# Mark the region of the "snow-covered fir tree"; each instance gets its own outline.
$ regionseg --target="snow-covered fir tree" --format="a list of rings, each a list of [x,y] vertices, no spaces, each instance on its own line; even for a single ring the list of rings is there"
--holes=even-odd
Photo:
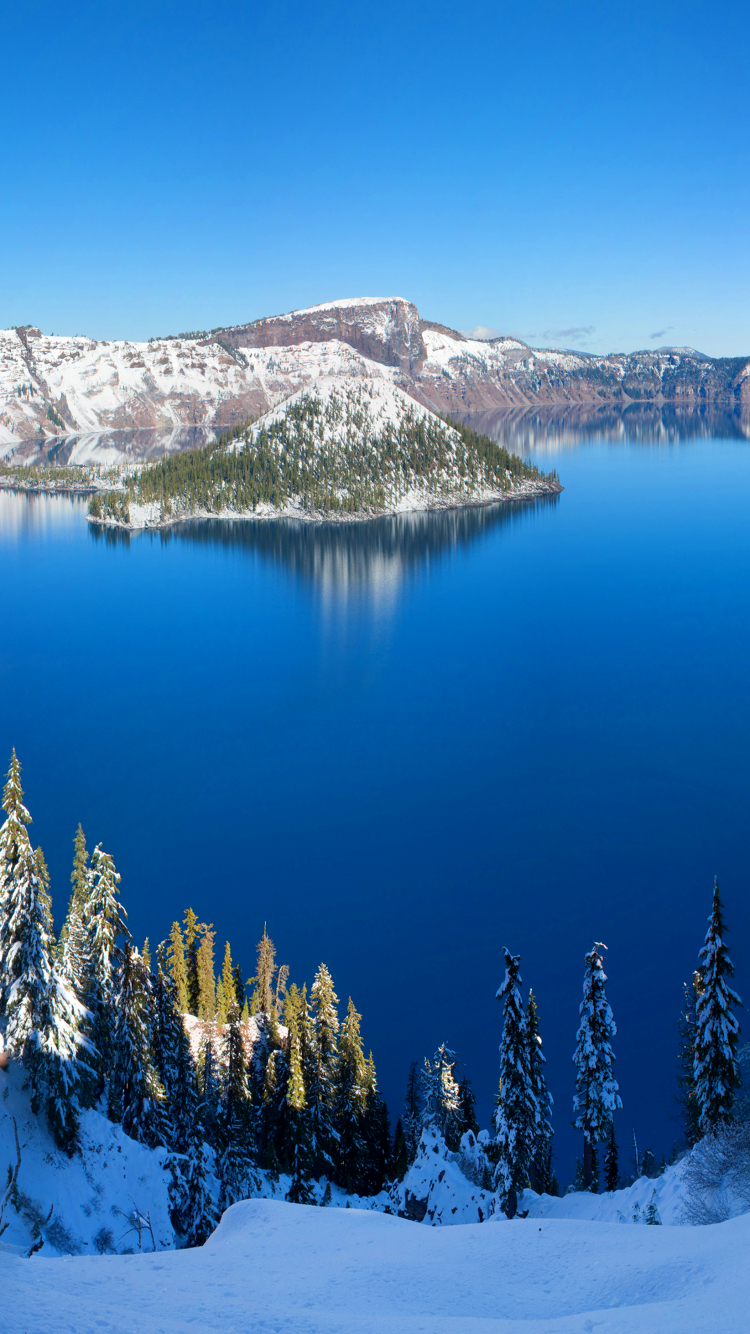
[[[74,840],[74,863],[71,877],[72,889],[65,924],[61,932],[59,954],[62,973],[82,1004],[86,1003],[92,969],[92,960],[87,919],[87,906],[90,887],[88,872],[89,860],[83,830],[79,823]]]
[[[442,1043],[432,1058],[425,1058],[421,1078],[422,1122],[435,1124],[445,1139],[449,1148],[455,1149],[460,1138],[462,1111],[460,1088],[454,1074],[457,1054]]]
[[[257,1188],[258,1180],[253,1171],[253,1160],[251,1136],[252,1130],[246,1060],[239,1008],[234,998],[231,1003],[222,1039],[221,1082],[220,1108],[218,1120],[217,1143],[218,1147],[217,1164],[221,1186],[220,1207],[222,1211],[234,1203],[248,1197],[252,1189]]]
[[[170,1173],[170,1208],[172,1223],[184,1246],[201,1246],[213,1230],[218,1220],[214,1204],[208,1190],[205,1151],[196,1073],[184,1025],[180,1021],[175,1077],[170,1093],[171,1152],[164,1162]]]
[[[532,1081],[528,1027],[520,990],[520,956],[512,956],[505,947],[504,954],[506,969],[505,979],[496,994],[503,1005],[503,1027],[500,1048],[500,1083],[495,1115],[497,1165],[495,1173],[495,1184],[503,1211],[511,1218],[516,1214],[519,1193],[528,1186],[529,1172],[537,1143],[541,1119]]]
[[[582,999],[579,1009],[580,1022],[576,1037],[576,1048],[573,1058],[576,1069],[576,1080],[574,1100],[574,1127],[584,1134],[583,1178],[585,1190],[596,1186],[595,1159],[597,1144],[608,1137],[614,1113],[622,1105],[613,1071],[614,1055],[611,1042],[616,1033],[616,1026],[605,992],[606,977],[600,952],[605,946],[599,941],[586,956]]]
[[[120,1123],[130,1137],[153,1147],[159,1140],[160,1104],[163,1096],[153,1064],[150,1043],[150,1021],[145,969],[139,951],[126,939],[116,974],[113,999],[114,1023],[112,1042],[112,1068],[109,1088],[108,1109],[110,1119]]]
[[[74,837],[74,855],[73,868],[71,876],[71,894],[64,924],[61,929],[58,947],[60,959],[63,955],[73,906],[77,898],[79,907],[79,916],[83,915],[83,905],[88,892],[88,868],[89,860],[84,833],[80,822]]]
[[[14,750],[2,799],[7,818],[0,833],[0,1011],[5,1017],[5,1046],[11,1057],[25,1064],[30,1074],[33,1111],[44,1109],[57,1142],[70,1153],[75,1145],[78,1127],[76,1093],[85,1064],[79,1058],[83,1046],[90,1053],[90,1048],[80,1029],[87,1013],[57,966],[47,888],[41,876],[39,860],[31,848],[26,825],[32,820],[23,802],[20,765]]]
[[[715,1132],[718,1126],[731,1116],[736,1092],[742,1082],[736,1057],[740,1028],[732,1009],[741,1004],[739,996],[728,983],[735,972],[724,939],[726,931],[717,877],[714,883],[712,906],[707,934],[699,956],[700,965],[701,989],[696,1001],[694,1073],[699,1127],[703,1134]]]
[[[544,1071],[546,1060],[542,1048],[542,1039],[539,1031],[538,1010],[534,993],[530,990],[526,1013],[527,1036],[529,1051],[530,1083],[537,1111],[535,1141],[530,1169],[530,1176],[532,1187],[541,1193],[548,1191],[551,1184],[551,1151],[553,1134],[552,1117],[553,1100],[547,1086]]]
[[[160,1109],[159,1136],[167,1146],[173,1146],[175,1138],[174,1119],[174,1107],[177,1087],[181,1078],[180,1069],[181,1052],[185,1035],[184,1025],[177,1006],[177,991],[169,967],[166,955],[166,945],[164,941],[157,946],[155,964],[151,979],[151,1049],[155,1071],[164,1096]]]
[[[315,976],[311,990],[311,1007],[312,1021],[310,1074],[305,1086],[312,1139],[313,1171],[316,1178],[324,1177],[333,1178],[337,1153],[337,1139],[333,1119],[333,1111],[337,1068],[339,1023],[337,1006],[338,1002],[331,975],[325,964],[321,964]]]
[[[131,940],[126,921],[127,915],[119,899],[118,885],[121,881],[112,857],[98,843],[92,855],[88,876],[89,888],[85,906],[84,921],[88,935],[89,979],[86,1002],[91,1015],[91,1038],[97,1053],[98,1080],[95,1092],[96,1097],[104,1090],[106,1079],[112,1068],[115,1018],[114,1004],[115,976],[122,959],[120,939]]]
[[[284,1154],[285,1166],[292,1178],[286,1198],[292,1202],[306,1204],[314,1201],[312,1187],[314,1151],[310,1111],[307,1101],[304,1077],[305,1065],[310,1066],[311,1062],[304,1059],[310,1050],[313,1029],[308,1010],[306,994],[303,989],[291,1006],[284,1008],[289,1027],[288,1046],[288,1074],[285,1099],[286,1105]]]

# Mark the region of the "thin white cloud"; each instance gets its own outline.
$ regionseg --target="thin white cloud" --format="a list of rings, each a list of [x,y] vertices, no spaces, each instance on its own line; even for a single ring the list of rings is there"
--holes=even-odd
[[[590,325],[588,326],[574,326],[558,329],[550,329],[543,331],[541,337],[551,339],[558,339],[580,341],[588,341],[591,336],[595,331],[595,326]]]
[[[499,330],[480,325],[469,331],[463,331],[466,337],[472,339],[485,341],[499,336],[500,332]]]

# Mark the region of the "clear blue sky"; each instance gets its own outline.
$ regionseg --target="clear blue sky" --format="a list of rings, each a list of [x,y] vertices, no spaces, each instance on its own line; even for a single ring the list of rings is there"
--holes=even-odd
[[[467,330],[479,325],[541,342],[608,351],[686,342],[712,354],[750,353],[750,20],[746,3],[675,3],[440,3],[241,3],[23,3],[7,0],[0,9],[0,327],[33,321],[49,332],[133,338],[236,322],[346,295],[403,295],[416,301],[423,315]]]

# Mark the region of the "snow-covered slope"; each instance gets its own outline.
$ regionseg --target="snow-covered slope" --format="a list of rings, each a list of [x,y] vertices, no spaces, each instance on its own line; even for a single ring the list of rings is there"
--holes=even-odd
[[[6,456],[29,438],[131,428],[151,428],[167,436],[180,426],[208,425],[217,429],[260,414],[296,390],[323,377],[393,376],[394,371],[360,356],[350,345],[333,340],[284,348],[269,346],[231,355],[217,343],[178,339],[146,343],[106,343],[41,335],[37,330],[0,331],[0,443]]]
[[[93,1254],[139,1247],[127,1221],[136,1206],[144,1215],[149,1213],[158,1249],[173,1248],[176,1240],[169,1216],[168,1173],[163,1169],[164,1149],[151,1150],[135,1142],[101,1113],[90,1109],[81,1115],[81,1151],[71,1158],[56,1147],[44,1120],[31,1112],[28,1091],[23,1088],[22,1069],[13,1063],[9,1070],[0,1072],[0,1195],[5,1190],[6,1168],[16,1163],[13,1122],[17,1128],[21,1156],[16,1207],[7,1206],[4,1221],[9,1224],[0,1241],[0,1250],[9,1246],[24,1253],[41,1231],[46,1254]]]
[[[203,1249],[155,1255],[80,1257],[54,1261],[0,1255],[4,1334],[65,1330],[67,1334],[182,1334],[189,1329],[202,1332],[287,1331],[301,1334],[438,1334],[442,1331],[511,1331],[522,1334],[740,1334],[746,1330],[750,1280],[746,1259],[750,1242],[750,1217],[703,1229],[632,1228],[584,1222],[523,1220],[445,1229],[419,1227],[397,1218],[353,1210],[320,1209],[271,1201],[250,1201],[233,1206]]]

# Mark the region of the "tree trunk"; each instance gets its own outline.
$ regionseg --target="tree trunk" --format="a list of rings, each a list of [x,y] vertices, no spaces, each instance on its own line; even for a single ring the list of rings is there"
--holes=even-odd
[[[587,1192],[590,1190],[593,1178],[593,1163],[594,1159],[593,1146],[587,1136],[584,1136],[583,1172],[584,1178],[584,1188]]]

